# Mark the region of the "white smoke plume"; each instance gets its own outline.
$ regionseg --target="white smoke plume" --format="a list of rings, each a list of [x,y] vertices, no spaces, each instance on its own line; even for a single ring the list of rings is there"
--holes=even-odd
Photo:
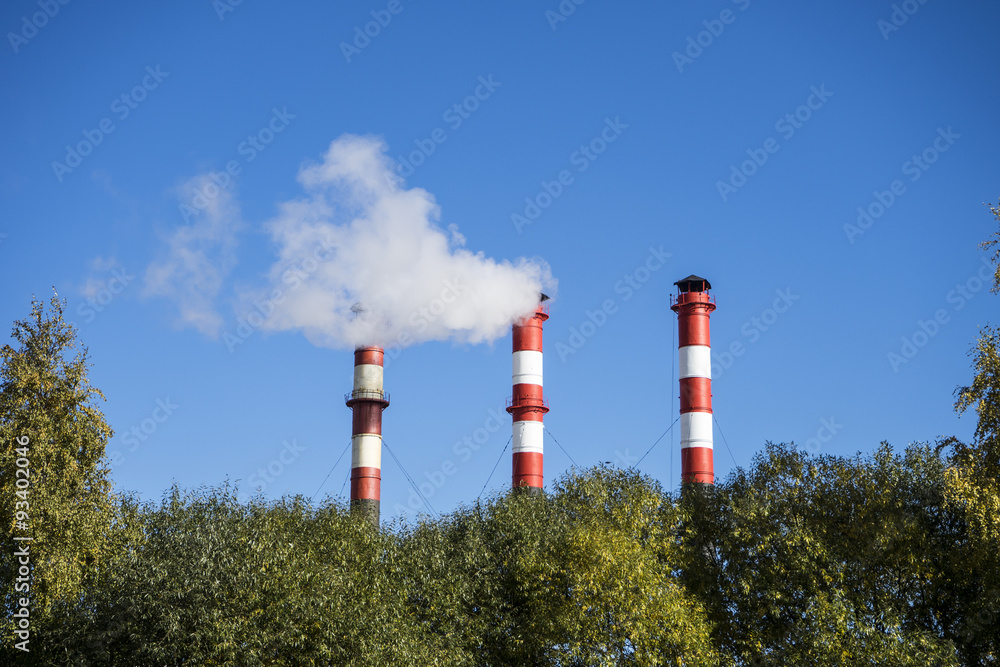
[[[307,196],[281,204],[278,216],[267,225],[280,256],[269,272],[270,287],[242,297],[269,314],[262,327],[271,330],[301,330],[314,345],[339,348],[361,345],[410,345],[432,340],[472,343],[490,342],[507,333],[512,322],[534,311],[541,292],[552,295],[556,285],[547,264],[540,260],[497,261],[464,248],[465,239],[452,224],[445,230],[438,226],[440,210],[431,194],[420,188],[407,189],[395,174],[384,143],[377,138],[343,135],[331,144],[321,163],[302,168],[298,178]]]

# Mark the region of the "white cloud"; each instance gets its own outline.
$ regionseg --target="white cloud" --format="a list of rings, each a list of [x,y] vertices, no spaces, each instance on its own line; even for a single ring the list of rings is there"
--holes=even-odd
[[[192,327],[211,337],[217,337],[222,329],[223,321],[216,308],[216,300],[226,278],[236,263],[237,234],[242,227],[240,211],[230,192],[224,189],[207,187],[213,184],[210,174],[203,174],[189,180],[180,187],[178,193],[181,201],[192,201],[195,193],[218,192],[216,197],[202,197],[206,205],[192,223],[178,228],[165,239],[166,247],[164,256],[149,265],[144,278],[143,296],[161,297],[174,301],[178,309],[177,324],[183,327]]]

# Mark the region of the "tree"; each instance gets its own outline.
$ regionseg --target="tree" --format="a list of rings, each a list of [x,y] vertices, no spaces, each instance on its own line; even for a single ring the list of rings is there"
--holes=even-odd
[[[45,614],[55,600],[69,598],[79,592],[86,576],[101,559],[111,520],[112,499],[104,448],[113,433],[96,404],[104,395],[89,383],[87,349],[78,344],[74,327],[63,319],[64,302],[54,293],[46,313],[43,302],[33,299],[30,317],[14,322],[12,336],[18,346],[4,345],[0,353],[0,515],[5,519],[0,535],[0,583],[6,623],[11,624],[15,604],[26,592],[15,592],[18,563],[12,556],[16,545],[28,545],[30,567],[30,613],[33,620]],[[30,541],[14,541],[14,536],[31,537]]]
[[[975,374],[970,385],[958,388],[955,392],[956,397],[955,410],[961,415],[972,407],[977,415],[977,424],[974,435],[975,443],[974,448],[959,449],[961,453],[972,458],[966,463],[976,463],[984,466],[983,473],[1000,471],[1000,328],[985,326],[980,331],[980,335],[972,352]]]
[[[404,536],[402,568],[413,609],[428,635],[444,637],[459,664],[579,667],[610,666],[683,665],[687,667],[718,665],[721,660],[710,642],[710,628],[700,602],[686,590],[676,573],[676,523],[672,500],[655,482],[634,472],[599,468],[560,478],[545,495],[508,494],[420,525]]]
[[[980,248],[987,250],[995,246],[994,252],[991,259],[996,266],[996,271],[994,275],[994,281],[991,290],[994,293],[1000,293],[1000,229],[992,235],[996,238],[988,239],[980,244]],[[1000,202],[995,206],[989,203],[990,210],[998,222],[1000,222]]]
[[[1000,327],[984,326],[972,351],[974,375],[971,385],[956,388],[955,410],[961,415],[972,407],[978,417],[972,445],[954,441],[955,466],[948,471],[946,494],[949,507],[963,515],[969,526],[970,555],[965,565],[978,574],[981,582],[983,604],[969,619],[970,628],[967,640],[970,646],[974,646],[983,663],[988,659],[990,665],[1000,659],[1000,642],[996,629],[1000,623],[1000,366],[1000,365]],[[997,265],[992,291],[1000,294],[1000,230],[994,238],[979,245],[984,249],[997,246],[991,260]],[[989,207],[996,218],[1000,222],[1000,204]]]
[[[563,538],[546,550],[538,550],[526,561],[527,579],[544,581],[539,597],[544,603],[540,616],[554,621],[552,640],[556,665],[712,666],[725,664],[710,640],[712,627],[701,601],[691,594],[680,578],[679,537],[679,514],[672,498],[655,481],[636,472],[600,467],[556,481],[552,497],[569,529]]]

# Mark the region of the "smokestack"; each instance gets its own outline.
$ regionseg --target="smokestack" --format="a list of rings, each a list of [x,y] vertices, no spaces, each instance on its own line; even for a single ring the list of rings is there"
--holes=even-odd
[[[549,317],[544,301],[550,298],[541,293],[539,303],[534,314],[513,325],[513,394],[506,409],[513,417],[513,440],[512,485],[515,490],[525,487],[528,492],[541,492],[543,485],[543,415],[549,411],[543,397],[543,381],[542,377],[543,361],[543,324]]]
[[[380,498],[382,431],[382,411],[389,406],[389,395],[383,391],[383,372],[384,352],[381,347],[358,347],[355,351],[355,359],[353,391],[345,396],[346,404],[353,411],[352,432],[351,511],[359,512],[370,517],[377,527],[380,517]]]
[[[711,395],[710,315],[716,308],[714,296],[708,293],[712,286],[706,279],[692,275],[676,282],[678,294],[671,299],[671,309],[678,315],[681,443],[682,466],[681,485],[696,483],[714,484],[713,455],[713,419]]]

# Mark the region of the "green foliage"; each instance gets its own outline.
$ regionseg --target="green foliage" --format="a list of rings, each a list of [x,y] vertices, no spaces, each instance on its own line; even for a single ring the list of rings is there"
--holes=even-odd
[[[103,450],[112,432],[94,402],[104,396],[88,382],[87,350],[78,348],[73,327],[63,320],[64,303],[54,294],[46,314],[43,302],[33,300],[30,317],[14,323],[12,335],[18,346],[5,345],[0,351],[0,515],[4,518],[0,539],[0,584],[4,609],[10,612],[15,598],[25,594],[14,592],[17,562],[11,555],[15,549],[13,536],[30,536],[31,590],[31,615],[45,614],[54,600],[69,599],[80,590],[93,565],[104,557],[113,503]],[[16,460],[27,453],[30,486],[25,489],[16,486]],[[26,527],[18,527],[16,510],[27,511]],[[27,441],[27,452],[17,450]],[[11,632],[5,627],[5,645]]]
[[[351,515],[343,505],[327,504],[314,509],[300,496],[270,504],[258,498],[241,505],[230,486],[185,493],[174,487],[158,506],[122,502],[128,525],[140,527],[125,538],[117,555],[104,569],[98,585],[65,609],[63,622],[38,630],[46,639],[45,664],[158,665],[278,665],[323,664],[392,665],[443,664],[436,640],[421,634],[396,587],[392,567],[398,546],[392,535],[375,531],[367,520]]]
[[[992,236],[996,238],[991,238],[981,243],[980,248],[987,250],[994,247],[994,252],[991,259],[996,266],[996,271],[994,275],[994,281],[991,290],[994,293],[1000,293],[1000,231],[996,231]],[[1000,202],[996,206],[989,204],[989,209],[996,219],[1000,224]]]
[[[964,518],[968,525],[968,555],[964,564],[979,582],[980,602],[976,611],[968,616],[970,631],[966,639],[970,655],[981,656],[981,664],[994,664],[998,658],[998,628],[1000,624],[1000,365],[1000,329],[988,326],[983,328],[972,352],[974,375],[971,385],[956,389],[955,410],[961,415],[973,407],[978,418],[972,446],[955,441],[955,465],[947,471],[945,493],[948,509]],[[993,291],[1000,289],[1000,247],[992,257],[998,265]],[[985,249],[1000,242],[1000,231],[995,239],[982,244]],[[990,207],[999,221],[1000,207]]]
[[[869,458],[806,457],[789,446],[770,445],[749,471],[740,470],[714,488],[689,489],[677,499],[639,473],[602,467],[559,479],[549,495],[507,494],[414,526],[394,525],[380,531],[339,503],[312,506],[297,496],[269,503],[258,498],[241,505],[229,487],[184,493],[175,488],[157,506],[122,498],[112,533],[113,555],[80,595],[56,605],[50,621],[37,629],[46,650],[35,658],[45,665],[328,665],[568,666],[713,665],[979,665],[996,661],[995,602],[962,510],[947,505],[949,463],[928,446],[913,446],[900,456],[884,446]]]
[[[885,444],[871,458],[809,457],[789,446],[769,444],[750,471],[739,470],[711,493],[691,494],[681,501],[687,529],[684,534],[685,582],[706,601],[719,644],[742,664],[879,665],[959,665],[952,647],[964,640],[964,620],[979,591],[963,563],[963,524],[944,510],[943,488],[946,465],[926,446],[911,447],[903,457],[895,456]]]
[[[975,409],[978,419],[975,433],[976,445],[974,449],[964,448],[962,452],[977,460],[969,460],[965,463],[981,463],[985,470],[994,473],[1000,471],[1000,329],[992,327],[984,327],[972,353],[974,360],[973,366],[975,374],[971,385],[956,389],[956,411],[961,414],[971,407]]]
[[[582,475],[568,477],[555,484],[553,499],[572,531],[553,550],[533,553],[532,568],[551,582],[542,593],[550,602],[546,615],[559,623],[553,642],[566,648],[560,651],[558,664],[607,665],[718,665],[721,660],[711,642],[710,626],[701,602],[691,595],[678,577],[678,513],[673,501],[651,478],[607,468],[599,468]]]
[[[405,537],[404,556],[411,603],[430,632],[448,639],[450,650],[469,665],[717,665],[721,661],[710,641],[710,629],[700,603],[684,589],[670,563],[676,548],[676,523],[672,500],[651,480],[631,472],[601,468],[558,481],[549,497],[514,493],[418,526]]]

